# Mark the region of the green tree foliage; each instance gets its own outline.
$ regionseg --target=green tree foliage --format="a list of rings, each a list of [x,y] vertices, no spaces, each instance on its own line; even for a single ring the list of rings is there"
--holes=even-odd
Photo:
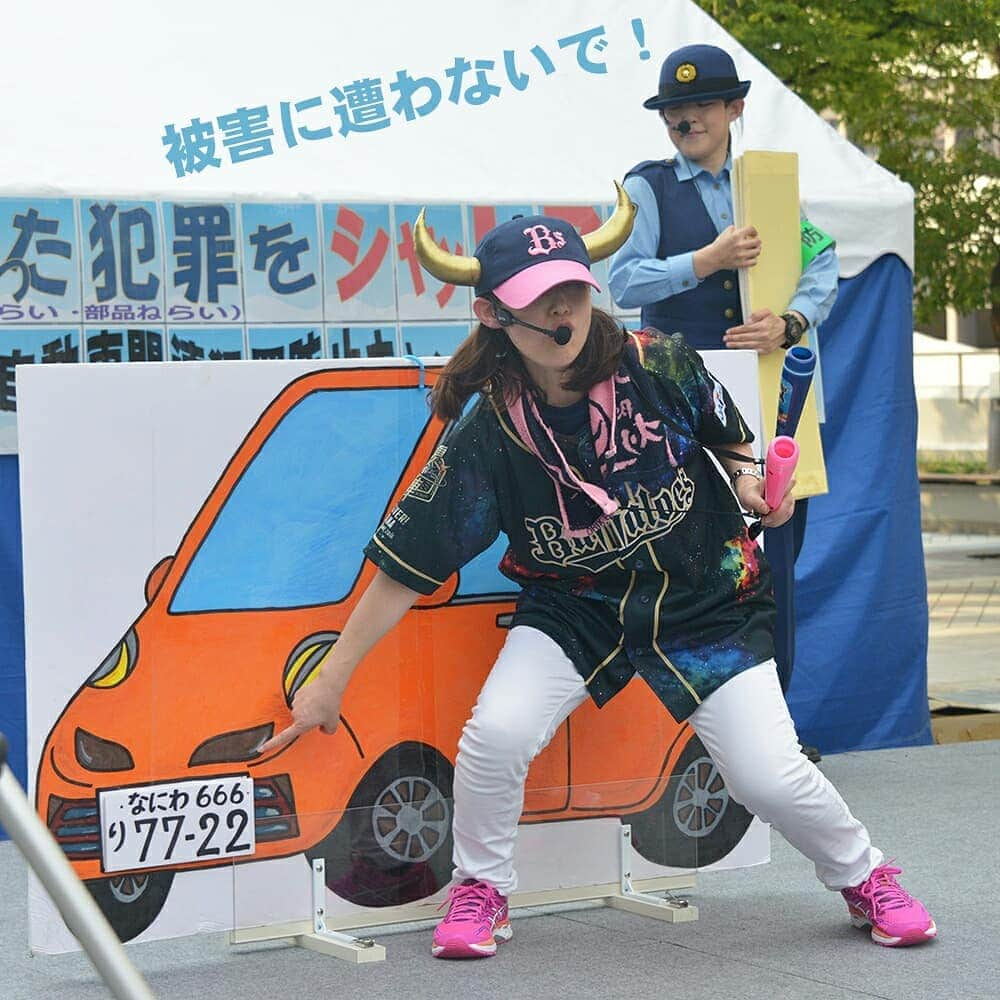
[[[827,0],[823,3],[782,0],[698,0],[709,13],[816,111],[831,110],[846,123],[850,139],[914,188],[916,208],[916,309],[918,318],[927,319],[950,303],[961,313],[992,306],[994,332],[1000,342],[1000,158],[1000,82],[996,73],[1000,62],[1000,0]],[[946,150],[942,140],[944,127],[956,130],[957,142]]]

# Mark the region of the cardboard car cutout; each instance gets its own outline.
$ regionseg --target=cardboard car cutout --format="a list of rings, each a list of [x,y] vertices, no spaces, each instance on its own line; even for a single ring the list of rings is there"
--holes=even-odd
[[[38,769],[36,796],[39,813],[124,941],[147,929],[163,907],[177,872],[234,863],[223,847],[240,847],[252,822],[254,852],[240,859],[258,861],[298,854],[325,858],[328,889],[359,907],[391,906],[431,896],[451,879],[452,776],[459,735],[502,643],[514,606],[513,586],[496,572],[496,545],[419,602],[361,663],[343,699],[340,728],[331,736],[314,730],[278,752],[260,756],[256,748],[289,722],[292,698],[315,674],[375,571],[360,553],[379,522],[431,460],[445,427],[428,413],[423,369],[364,367],[315,371],[288,383],[249,430],[172,555],[153,565],[145,582],[146,606],[70,700],[47,736]],[[601,711],[588,701],[567,720],[529,770],[522,824],[618,816],[632,823],[634,847],[653,863],[685,869],[718,861],[735,847],[753,820],[730,798],[716,768],[688,724],[677,724],[641,680],[635,679]],[[241,777],[252,782],[253,808],[237,808],[185,835],[194,859],[182,863],[113,871],[99,804],[111,789],[151,789],[165,783]],[[349,470],[326,457],[328,443],[347,435],[364,442]]]

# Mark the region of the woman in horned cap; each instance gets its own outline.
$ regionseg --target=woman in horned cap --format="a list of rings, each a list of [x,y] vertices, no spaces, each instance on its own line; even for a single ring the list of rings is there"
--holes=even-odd
[[[752,435],[726,391],[682,338],[627,332],[591,303],[591,264],[613,252],[629,234],[634,209],[620,186],[615,214],[597,233],[581,238],[566,220],[542,215],[513,219],[486,233],[471,258],[452,255],[437,247],[420,217],[415,230],[416,251],[424,268],[443,281],[473,286],[478,325],[441,372],[430,397],[434,413],[450,423],[431,461],[376,532],[364,553],[379,568],[314,681],[295,695],[292,724],[260,748],[271,753],[317,725],[330,733],[337,728],[342,695],[357,664],[423,594],[429,594],[505,532],[509,543],[499,569],[522,587],[510,631],[460,738],[454,778],[454,874],[446,915],[433,933],[432,954],[444,958],[487,958],[512,934],[506,901],[517,885],[514,849],[528,766],[574,709],[589,697],[602,706],[638,673],[678,721],[687,719],[712,754],[734,798],[774,825],[816,863],[818,875],[831,887],[855,886],[867,880],[883,859],[829,782],[801,755],[776,676],[772,640],[773,603],[767,566],[747,531],[740,505],[775,526],[790,518],[794,505],[790,497],[770,511],[753,470]],[[711,450],[731,475],[736,497],[704,450]]]

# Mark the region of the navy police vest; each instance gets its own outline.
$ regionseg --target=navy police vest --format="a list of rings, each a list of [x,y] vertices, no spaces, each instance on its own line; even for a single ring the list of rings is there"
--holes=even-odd
[[[679,332],[691,346],[697,349],[720,349],[724,347],[722,339],[725,330],[743,322],[736,270],[723,270],[714,273],[688,290],[642,307],[641,315],[642,327],[651,326],[667,334]],[[649,184],[659,209],[661,232],[656,256],[661,259],[702,248],[714,241],[718,234],[693,180],[679,182],[671,160],[643,161],[631,169],[626,176],[640,176]]]

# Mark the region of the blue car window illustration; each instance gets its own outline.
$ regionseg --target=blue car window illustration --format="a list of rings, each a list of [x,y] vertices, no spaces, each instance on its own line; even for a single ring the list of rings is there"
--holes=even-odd
[[[303,398],[277,425],[231,492],[217,518],[195,554],[171,601],[170,613],[295,608],[339,602],[348,595],[362,565],[363,549],[383,516],[389,497],[429,418],[425,391],[415,389],[318,390]]]

